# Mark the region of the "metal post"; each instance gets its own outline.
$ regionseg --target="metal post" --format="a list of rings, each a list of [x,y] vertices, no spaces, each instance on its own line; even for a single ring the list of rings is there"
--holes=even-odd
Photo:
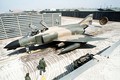
[[[52,26],[54,26],[54,19],[53,21],[54,17],[54,13],[53,12],[51,18],[52,16]]]
[[[16,16],[17,20],[18,26],[20,32],[20,36],[22,36],[22,31],[21,30],[19,21],[18,16]]]

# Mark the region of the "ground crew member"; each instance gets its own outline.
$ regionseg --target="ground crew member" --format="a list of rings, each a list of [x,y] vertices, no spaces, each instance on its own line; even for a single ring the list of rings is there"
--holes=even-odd
[[[29,73],[27,73],[25,77],[25,80],[31,80],[31,79],[29,75]]]
[[[44,60],[44,58],[43,58],[39,61],[39,65],[37,67],[40,71],[40,75],[42,75],[42,71],[45,72],[46,71],[45,68],[46,68],[46,64]]]

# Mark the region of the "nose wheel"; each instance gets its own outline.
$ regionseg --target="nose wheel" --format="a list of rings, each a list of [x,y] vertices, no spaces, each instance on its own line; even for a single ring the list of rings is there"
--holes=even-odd
[[[30,48],[29,50],[29,46],[27,46],[26,49],[26,51],[28,54],[31,53]]]

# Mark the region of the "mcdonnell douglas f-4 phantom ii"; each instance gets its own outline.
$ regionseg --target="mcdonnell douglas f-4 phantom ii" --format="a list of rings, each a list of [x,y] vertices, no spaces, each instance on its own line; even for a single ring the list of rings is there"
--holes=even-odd
[[[42,32],[37,31],[37,30],[32,32],[33,34],[27,37],[24,37],[20,39],[14,41],[10,43],[3,48],[6,48],[8,50],[17,49],[15,48],[22,47],[27,47],[33,45],[40,44],[38,45],[43,45],[53,42],[63,43],[65,44],[70,43],[70,45],[63,49],[62,49],[61,53],[69,52],[70,51],[80,47],[81,44],[85,44],[90,41],[104,40],[103,39],[105,38],[95,38],[90,36],[82,37],[79,35],[85,35],[85,29],[91,25],[92,25],[93,14],[91,14],[89,15],[79,23],[75,24],[64,25],[60,26],[48,27],[42,22],[40,23],[44,26],[44,30],[40,31]],[[108,22],[108,18],[106,17],[104,17],[100,19],[99,22],[102,25],[104,25]]]

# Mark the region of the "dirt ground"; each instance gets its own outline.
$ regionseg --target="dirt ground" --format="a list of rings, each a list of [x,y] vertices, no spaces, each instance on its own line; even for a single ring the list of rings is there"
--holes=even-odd
[[[0,80],[24,80],[24,77],[27,72],[29,72],[32,79],[33,80],[41,80],[39,79],[43,76],[39,76],[39,72],[36,68],[37,64],[38,66],[38,61],[43,57],[44,57],[47,64],[47,68],[45,73],[44,74],[44,75],[46,78],[48,80],[54,79],[56,76],[59,80],[59,78],[72,71],[73,70],[73,66],[71,65],[70,64],[75,60],[84,55],[88,53],[95,54],[107,47],[112,45],[118,41],[119,39],[120,41],[120,22],[115,22],[109,21],[108,24],[105,25],[101,27],[100,26],[97,22],[98,22],[98,20],[94,20],[93,25],[99,25],[96,27],[92,26],[86,29],[86,33],[88,33],[97,37],[107,38],[107,39],[99,41],[92,42],[88,42],[88,44],[94,45],[97,47],[92,48],[88,48],[82,49],[80,48],[70,52],[63,55],[58,55],[56,54],[60,52],[58,51],[60,50],[56,51],[52,48],[49,48],[42,50],[39,49],[32,52],[34,54],[28,54],[24,52],[25,53],[16,54],[9,56],[5,56],[8,54],[12,53],[16,53],[18,52],[16,51],[20,49],[10,51],[3,49],[3,47],[11,41],[12,41],[19,38],[15,38],[3,40],[0,40]],[[103,57],[101,57],[102,61],[98,64],[94,66],[78,76],[75,80],[114,80],[120,80],[120,75],[119,77],[120,71],[120,47],[119,45],[111,54],[109,59],[107,59]],[[62,25],[77,23],[81,21],[82,20],[81,18],[63,17],[62,18]],[[71,66],[68,66],[69,65]]]

